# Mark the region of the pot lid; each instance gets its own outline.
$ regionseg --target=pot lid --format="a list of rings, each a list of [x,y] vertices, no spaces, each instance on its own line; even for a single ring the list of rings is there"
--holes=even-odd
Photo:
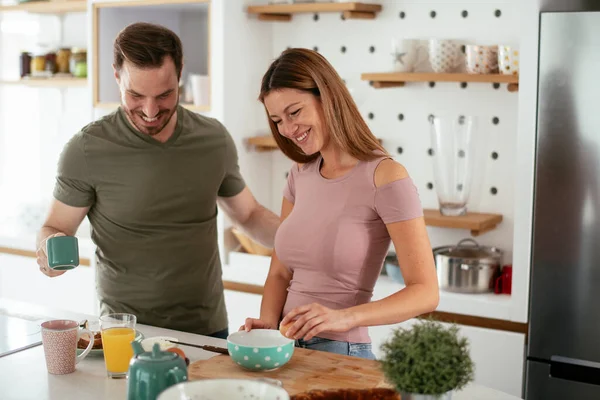
[[[502,255],[502,253],[498,248],[494,247],[480,246],[474,239],[463,239],[455,246],[446,246],[434,249],[434,253],[437,255],[441,255],[465,259],[472,259],[476,260],[489,259],[495,261],[499,261],[499,259]],[[471,246],[464,243],[469,242],[473,243]]]

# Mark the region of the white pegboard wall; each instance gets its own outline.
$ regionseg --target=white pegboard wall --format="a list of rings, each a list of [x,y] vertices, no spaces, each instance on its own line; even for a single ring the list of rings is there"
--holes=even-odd
[[[381,1],[383,9],[374,20],[343,20],[339,13],[298,14],[288,23],[272,23],[273,35],[273,59],[288,47],[303,47],[317,50],[331,62],[350,89],[363,116],[376,136],[382,139],[387,150],[407,168],[418,188],[423,206],[427,208],[437,208],[438,204],[435,188],[429,189],[434,184],[432,157],[427,153],[431,145],[428,115],[471,115],[477,117],[483,163],[477,174],[468,207],[472,211],[500,213],[504,216],[503,223],[496,229],[476,238],[480,244],[497,246],[505,252],[504,263],[510,263],[512,259],[514,193],[514,156],[516,149],[518,94],[508,92],[505,84],[499,86],[488,83],[470,83],[465,87],[459,83],[437,83],[432,87],[427,83],[408,84],[401,88],[375,89],[359,78],[363,72],[392,72],[392,39],[417,39],[425,42],[432,38],[456,40],[463,44],[504,44],[518,46],[519,37],[518,0],[501,2],[495,1],[460,2],[444,1]],[[273,157],[273,208],[278,209],[291,162],[278,152]],[[469,231],[429,227],[429,234],[433,246],[453,244],[470,235]],[[429,64],[425,62],[421,70],[428,70]]]

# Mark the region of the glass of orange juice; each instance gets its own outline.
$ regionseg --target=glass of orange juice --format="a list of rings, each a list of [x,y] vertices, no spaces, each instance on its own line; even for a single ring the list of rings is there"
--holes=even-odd
[[[112,313],[100,317],[101,333],[104,357],[108,377],[113,378],[126,378],[130,362],[133,356],[133,350],[131,343],[135,337],[136,316],[132,314],[122,313]]]

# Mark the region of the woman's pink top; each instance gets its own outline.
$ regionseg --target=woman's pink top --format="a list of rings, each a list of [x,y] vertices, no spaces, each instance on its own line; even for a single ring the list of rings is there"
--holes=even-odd
[[[325,179],[320,172],[322,157],[300,167],[295,163],[288,176],[288,183],[284,191],[284,197],[294,204],[293,210],[276,232],[275,247],[278,258],[293,274],[289,287],[283,315],[298,306],[313,303],[317,303],[332,309],[344,309],[369,302],[391,241],[386,224],[413,219],[423,215],[417,189],[409,177],[378,187],[374,183],[374,174],[378,165],[386,156],[369,162],[359,161],[352,171],[337,179]],[[355,343],[371,343],[367,327],[358,327],[346,332],[322,332],[319,337]]]

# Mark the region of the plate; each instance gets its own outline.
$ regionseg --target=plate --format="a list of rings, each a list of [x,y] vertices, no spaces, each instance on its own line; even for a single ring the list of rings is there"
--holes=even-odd
[[[88,354],[88,356],[103,357],[103,349],[92,349]],[[136,330],[136,333],[135,340],[143,340],[145,337],[142,332]],[[86,349],[81,349],[77,348],[77,355],[80,355]]]

